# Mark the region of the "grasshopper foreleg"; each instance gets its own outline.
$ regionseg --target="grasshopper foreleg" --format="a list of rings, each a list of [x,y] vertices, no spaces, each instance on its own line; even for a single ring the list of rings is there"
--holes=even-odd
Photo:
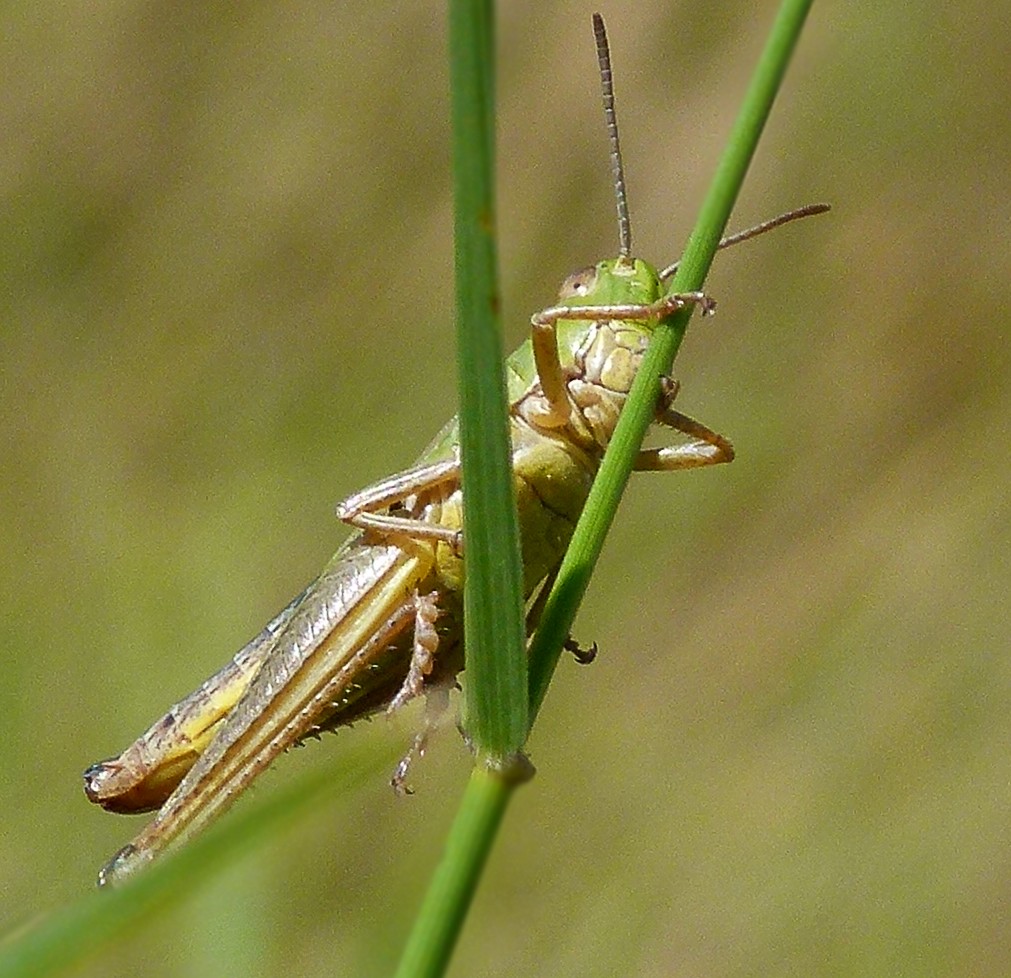
[[[623,319],[642,321],[661,319],[689,305],[699,305],[704,315],[710,315],[715,309],[715,302],[702,291],[670,294],[650,304],[560,305],[543,310],[531,316],[532,344],[536,369],[547,409],[538,420],[544,427],[553,428],[566,426],[572,413],[578,410],[572,403],[566,384],[566,375],[559,356],[556,325],[560,320],[585,320],[589,321]]]
[[[701,423],[674,409],[672,403],[678,391],[678,382],[665,376],[662,380],[663,389],[656,417],[657,423],[686,435],[691,439],[684,444],[653,449],[644,449],[639,452],[634,467],[638,471],[670,471],[729,462],[734,459],[734,450],[730,441]]]
[[[559,357],[556,326],[559,317],[549,318],[557,310],[549,309],[537,314],[531,318],[532,333],[531,338],[536,370],[547,409],[538,418],[538,423],[548,428],[559,428],[567,424],[574,408],[568,393],[565,372]]]
[[[458,482],[460,473],[459,459],[451,458],[443,461],[417,466],[378,482],[352,495],[338,505],[336,511],[339,519],[359,528],[372,531],[384,537],[402,536],[412,540],[424,540],[446,543],[458,554],[462,553],[462,534],[458,530],[406,516],[396,516],[382,511],[411,497]]]

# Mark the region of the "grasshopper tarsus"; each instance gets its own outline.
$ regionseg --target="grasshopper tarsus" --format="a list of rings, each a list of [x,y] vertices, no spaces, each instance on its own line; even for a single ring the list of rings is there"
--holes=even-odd
[[[426,690],[425,710],[422,728],[415,734],[410,747],[398,763],[389,783],[398,796],[408,796],[414,794],[414,789],[406,783],[409,772],[414,762],[424,757],[431,735],[449,708],[449,687],[445,684],[435,684],[433,688]]]
[[[415,795],[415,789],[407,783],[408,774],[414,760],[423,756],[425,747],[416,748],[413,743],[406,754],[402,757],[390,779],[390,785],[397,796],[403,797]]]
[[[661,318],[692,305],[698,306],[702,316],[706,317],[714,315],[716,310],[716,300],[702,291],[693,291],[682,293],[674,293],[664,297],[656,305],[656,318]]]
[[[581,665],[588,665],[594,661],[597,655],[599,650],[597,642],[592,642],[588,648],[584,648],[574,639],[570,637],[563,643],[563,649],[572,654],[575,661]]]

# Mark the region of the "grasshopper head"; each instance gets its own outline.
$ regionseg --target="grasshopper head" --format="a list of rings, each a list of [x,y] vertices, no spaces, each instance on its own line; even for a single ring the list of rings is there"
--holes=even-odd
[[[573,319],[560,318],[557,323],[558,342],[564,365],[568,366],[570,356],[583,342],[593,322],[626,318],[636,323],[636,328],[651,334],[655,320],[621,314],[613,307],[644,306],[652,304],[663,296],[664,288],[655,269],[643,260],[620,257],[616,259],[605,260],[574,273],[563,282],[558,297],[558,306],[579,308],[583,314]]]
[[[639,259],[619,258],[600,262],[572,274],[563,283],[559,291],[559,304],[565,306],[581,306],[642,305],[653,303],[663,295],[663,287],[657,273],[651,265]]]

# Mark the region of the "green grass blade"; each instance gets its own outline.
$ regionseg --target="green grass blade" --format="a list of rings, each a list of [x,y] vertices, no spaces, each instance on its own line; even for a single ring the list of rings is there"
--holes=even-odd
[[[478,767],[472,773],[447,839],[446,848],[430,884],[396,974],[396,978],[435,978],[445,972],[509,801],[513,793],[512,785],[487,769]]]
[[[693,310],[686,308],[668,319],[654,335],[616,429],[548,601],[530,651],[530,712],[533,720],[543,700],[564,641],[568,635],[632,469],[636,454],[653,417],[660,377],[669,373]],[[669,291],[673,292],[700,290],[712,261],[813,0],[784,0],[748,89],[724,153]]]
[[[496,264],[494,193],[494,39],[492,3],[487,1],[450,3],[450,50],[452,101],[458,356],[466,547],[465,622],[467,729],[479,753],[498,763],[521,749],[527,733],[527,686],[520,547],[512,475]]]
[[[533,714],[542,702],[552,672],[599,553],[643,437],[653,415],[660,375],[668,372],[691,313],[685,309],[658,332],[634,386],[549,600],[531,650],[530,700]],[[478,767],[473,772],[448,839],[446,851],[429,888],[398,971],[398,978],[432,978],[444,974],[512,792],[513,783]],[[765,121],[812,0],[785,0],[683,260],[672,288],[684,290],[700,288],[743,180]]]
[[[494,10],[490,1],[450,0],[450,70],[452,101],[460,416],[466,535],[465,617],[467,729],[484,763],[475,767],[448,838],[446,849],[420,908],[397,971],[398,978],[419,978],[444,974],[512,792],[518,756],[528,730],[527,681],[520,546],[513,485],[496,270],[494,203]]]

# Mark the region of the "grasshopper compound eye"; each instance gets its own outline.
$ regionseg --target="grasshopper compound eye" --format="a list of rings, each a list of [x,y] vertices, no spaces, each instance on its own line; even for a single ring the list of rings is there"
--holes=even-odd
[[[597,266],[589,266],[567,276],[559,289],[558,298],[562,300],[587,296],[593,289],[596,283],[597,275]]]

